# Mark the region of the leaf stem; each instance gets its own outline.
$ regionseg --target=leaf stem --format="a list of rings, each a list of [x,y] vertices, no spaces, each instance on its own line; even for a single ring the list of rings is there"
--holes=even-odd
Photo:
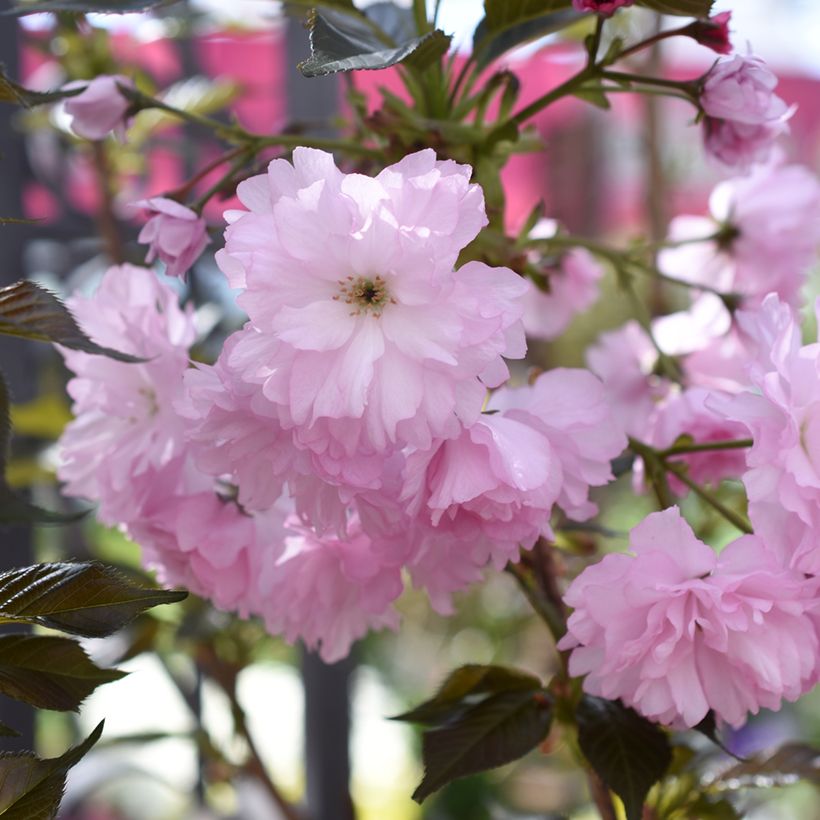
[[[673,456],[694,453],[748,448],[753,445],[753,439],[741,439],[737,440],[719,440],[708,442],[677,445],[671,447],[664,450],[658,451],[658,456],[663,459]]]
[[[711,493],[695,482],[688,476],[685,465],[678,465],[662,460],[667,470],[674,475],[705,502],[711,506],[739,530],[747,534],[752,534],[754,530],[747,518],[728,507]]]

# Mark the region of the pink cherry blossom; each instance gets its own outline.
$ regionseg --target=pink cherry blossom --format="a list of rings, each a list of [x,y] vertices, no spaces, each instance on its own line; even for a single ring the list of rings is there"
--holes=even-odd
[[[398,628],[398,615],[391,605],[402,591],[401,566],[393,561],[389,551],[383,551],[363,532],[357,519],[353,518],[348,524],[346,536],[327,535],[320,538],[293,518],[286,523],[290,531],[284,541],[285,549],[280,555],[271,554],[261,567],[257,581],[262,599],[262,614],[269,632],[283,635],[290,643],[301,638],[310,649],[318,649],[321,657],[330,664],[348,655],[351,644],[372,629]]]
[[[458,540],[487,541],[492,563],[500,569],[509,561],[517,561],[519,546],[530,549],[540,535],[552,535],[549,523],[551,511],[560,493],[562,481],[561,465],[545,433],[532,427],[527,418],[517,419],[499,413],[483,416],[456,438],[444,441],[435,449],[410,455],[407,462],[405,496],[409,501],[411,514],[424,516],[434,528],[446,518],[446,528]]]
[[[557,368],[540,375],[531,386],[514,388],[506,387],[494,393],[488,405],[489,410],[497,410],[505,417],[528,425],[549,439],[552,451],[562,470],[561,487],[556,502],[569,517],[578,520],[586,520],[598,510],[588,498],[590,487],[603,486],[612,479],[610,462],[625,449],[627,443],[623,428],[613,418],[611,406],[604,385],[590,372],[578,369]]]
[[[108,524],[124,520],[143,482],[150,482],[152,471],[173,462],[184,450],[184,422],[173,408],[182,391],[182,377],[188,365],[188,349],[196,337],[191,312],[181,310],[175,293],[147,269],[126,265],[109,269],[92,297],[73,296],[68,303],[81,326],[96,342],[146,359],[137,365],[61,348],[67,366],[76,375],[68,384],[75,417],[61,436],[59,449],[62,462],[57,473],[66,484],[66,493],[100,502],[100,518]]]
[[[68,90],[85,87],[81,93],[66,99],[64,106],[66,113],[72,118],[71,127],[75,134],[89,140],[100,140],[113,131],[122,139],[127,124],[125,115],[131,104],[118,89],[118,85],[134,88],[133,80],[121,75],[100,75],[88,81],[76,81],[64,86]]]
[[[603,275],[603,269],[589,252],[582,248],[574,248],[561,255],[554,266],[544,272],[548,278],[549,291],[543,291],[533,286],[528,295],[523,320],[527,336],[551,341],[561,335],[576,315],[587,309],[597,300],[599,293],[599,282]]]
[[[658,361],[658,352],[645,332],[636,321],[632,320],[618,329],[601,334],[597,342],[588,349],[586,356],[589,369],[603,381],[611,414],[619,426],[629,434],[640,438],[645,431],[647,422],[654,410],[657,402],[667,394],[670,388],[669,380],[655,374],[655,368]]]
[[[568,620],[569,631],[558,647],[572,650],[569,666],[571,675],[585,676],[583,687],[590,694],[623,701],[651,719],[681,727],[697,726],[711,708],[718,718],[737,728],[761,708],[778,709],[783,700],[794,701],[818,680],[820,641],[812,608],[816,606],[816,586],[801,573],[783,568],[757,536],[744,536],[726,547],[719,557],[696,537],[675,507],[650,515],[630,533],[630,547],[634,555],[610,554],[586,570],[572,583],[564,599],[575,610]]]
[[[597,13],[603,16],[609,17],[620,8],[631,6],[635,0],[573,0],[573,7],[580,12],[588,11]]]
[[[320,453],[333,449],[352,457],[354,453],[384,453],[407,444],[428,448],[434,438],[458,434],[459,420],[469,423],[478,416],[487,386],[499,385],[509,374],[501,356],[522,357],[525,349],[521,317],[528,284],[513,272],[472,261],[454,272],[451,266],[458,249],[476,234],[485,219],[480,191],[467,183],[468,171],[449,162],[439,163],[431,150],[411,157],[373,177],[339,172],[328,153],[302,148],[295,150],[293,163],[273,160],[267,174],[242,183],[238,194],[250,211],[227,213],[226,247],[216,255],[232,286],[244,288],[238,302],[247,311],[254,333],[235,347],[229,363],[246,381],[262,384],[265,397],[280,407],[283,424],[297,428],[301,443]],[[439,197],[464,213],[431,223],[429,204]]]
[[[219,609],[238,612],[243,618],[259,610],[259,598],[255,584],[263,554],[281,552],[285,532],[282,523],[284,515],[278,508],[252,517],[241,510],[234,501],[217,493],[214,480],[198,471],[189,459],[183,457],[152,473],[138,507],[124,510],[123,526],[126,532],[141,548],[143,564],[156,571],[161,584],[182,586],[212,601]]]
[[[740,313],[738,321],[747,337],[757,340],[757,357],[750,362],[750,376],[754,389],[740,393],[725,401],[713,401],[712,406],[728,418],[745,426],[754,443],[747,453],[748,470],[742,478],[751,503],[778,503],[786,510],[796,515],[807,525],[814,525],[820,498],[820,344],[801,345],[799,327],[789,309],[771,295],[764,302],[759,313]]]
[[[802,166],[775,163],[757,167],[747,176],[724,181],[715,188],[710,198],[711,218],[688,216],[676,217],[670,225],[670,240],[686,242],[678,247],[664,249],[659,256],[658,265],[668,275],[695,284],[703,284],[727,293],[742,295],[744,307],[752,307],[773,291],[790,304],[797,305],[806,273],[815,260],[820,240],[820,183],[815,175]],[[703,242],[691,241],[703,238]]]
[[[657,449],[664,450],[674,445],[681,436],[689,437],[692,442],[699,444],[743,439],[748,433],[744,425],[728,420],[710,408],[709,401],[714,401],[720,394],[697,386],[670,395],[656,406],[642,440]],[[728,449],[698,452],[675,457],[674,462],[687,464],[689,478],[700,484],[717,484],[725,478],[740,478],[746,467],[744,451]],[[682,495],[688,491],[678,479],[670,475],[669,482],[674,491]]]
[[[753,162],[764,161],[769,155],[777,137],[788,131],[787,121],[792,113],[783,100],[774,93],[778,79],[760,58],[750,55],[735,54],[720,57],[704,79],[700,100],[705,115],[704,126],[705,144],[708,152],[726,165],[747,167]]]
[[[184,278],[187,272],[202,253],[209,242],[206,222],[192,210],[173,200],[161,197],[154,197],[134,204],[153,213],[138,235],[138,242],[150,245],[145,262],[152,263],[157,257],[166,265],[165,273],[170,276]]]

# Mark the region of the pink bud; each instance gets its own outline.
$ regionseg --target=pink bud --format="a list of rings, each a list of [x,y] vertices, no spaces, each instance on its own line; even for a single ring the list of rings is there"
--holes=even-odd
[[[131,104],[118,89],[118,84],[133,88],[133,81],[121,75],[101,75],[89,81],[76,81],[64,86],[68,90],[86,86],[81,93],[65,101],[65,112],[72,117],[71,128],[78,136],[91,140],[100,140],[113,130],[120,138],[127,126],[126,113]]]
[[[135,204],[154,213],[139,233],[138,242],[150,245],[146,259],[149,264],[158,258],[166,265],[166,273],[170,276],[183,277],[202,253],[209,242],[205,221],[192,210],[173,200],[161,197],[155,197]]]
[[[680,33],[691,37],[700,44],[708,47],[720,54],[730,54],[732,50],[729,28],[732,11],[726,11],[704,20],[697,20],[684,28]]]

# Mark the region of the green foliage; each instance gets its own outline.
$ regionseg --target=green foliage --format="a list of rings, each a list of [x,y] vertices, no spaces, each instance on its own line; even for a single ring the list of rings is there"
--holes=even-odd
[[[67,773],[93,746],[101,736],[104,722],[101,722],[83,743],[71,749],[56,759],[40,759],[30,753],[0,753],[0,815],[5,820],[50,820],[56,815],[63,792]]]
[[[64,711],[77,710],[84,699],[98,686],[121,678],[125,673],[115,670],[101,669],[92,661],[76,641],[56,636],[28,635],[0,635],[0,693],[40,708]]]
[[[147,609],[154,606],[182,601],[188,594],[184,591],[146,588],[136,584],[113,568],[96,562],[55,562],[14,569],[0,575],[0,622],[37,624],[87,637],[102,637],[117,631]]]
[[[521,671],[500,666],[468,664],[450,673],[434,697],[411,710],[392,719],[429,725],[440,725],[448,722],[465,711],[477,696],[514,691],[538,691],[541,687],[540,679]]]
[[[581,750],[596,772],[608,787],[620,797],[624,804],[628,820],[641,820],[644,802],[651,787],[662,778],[672,762],[671,748],[666,734],[658,727],[621,703],[584,694],[577,708],[578,739]]]
[[[0,334],[59,344],[68,348],[92,354],[104,355],[123,362],[136,363],[144,360],[94,343],[80,328],[60,299],[44,288],[29,280],[21,280],[14,284],[0,289]]]
[[[6,73],[4,69],[0,64],[0,102],[15,104],[28,108],[38,105],[56,102],[79,94],[83,91],[83,87],[67,90],[58,89],[46,92],[41,92],[28,89],[12,80]],[[25,222],[29,220],[17,220],[3,219],[2,222],[16,221]]]
[[[485,17],[476,28],[473,38],[473,47],[477,64],[481,67],[485,67],[508,51],[535,38],[542,37],[565,28],[583,18],[582,14],[570,8],[571,3],[560,0],[509,2],[505,0],[485,0]]]
[[[32,0],[18,0],[11,9],[1,13],[21,16],[34,13],[45,12],[108,13],[127,13],[143,11],[153,8],[170,5],[180,0]]]
[[[497,767],[518,759],[536,747],[549,734],[553,713],[553,698],[543,689],[539,679],[524,672],[497,666],[466,665],[450,675],[433,698],[395,719],[422,723],[433,726],[423,733],[422,753],[425,770],[424,778],[412,796],[418,803],[455,779]]]
[[[311,13],[308,23],[311,56],[298,66],[305,77],[316,77],[358,69],[377,70],[401,63],[405,63],[417,69],[423,69],[437,60],[448,50],[451,38],[439,30],[395,42],[388,31],[383,33],[387,36],[381,36],[379,26],[361,16],[355,16],[348,13],[328,9],[320,12],[315,10]]]

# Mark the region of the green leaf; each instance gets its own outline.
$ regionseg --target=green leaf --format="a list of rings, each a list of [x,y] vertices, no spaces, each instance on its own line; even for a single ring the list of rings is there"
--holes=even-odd
[[[124,626],[145,610],[157,605],[178,602],[187,597],[187,591],[152,589],[137,585],[113,568],[96,562],[70,563],[58,562],[19,568],[0,574],[0,622],[33,623],[88,637],[102,637],[110,634]]]
[[[6,73],[4,67],[0,64],[0,102],[4,102],[21,105],[27,108],[41,104],[52,103],[80,94],[84,90],[84,86],[68,90],[58,89],[46,92],[41,92],[28,89],[12,80]],[[17,221],[15,220],[2,220],[6,221]]]
[[[484,23],[488,34],[495,34],[503,30],[522,23],[531,21],[553,12],[571,8],[573,0],[485,0],[484,4],[485,14]]]
[[[768,787],[789,785],[796,779],[804,779],[820,787],[820,751],[815,747],[798,743],[790,743],[782,746],[772,755],[767,757],[759,755],[749,760],[737,764],[725,771],[715,780],[711,781],[710,786],[719,786],[721,790],[733,790],[750,787]]]
[[[411,710],[392,719],[430,725],[438,725],[447,722],[470,706],[465,700],[481,695],[488,695],[514,691],[538,691],[541,687],[541,681],[536,677],[516,670],[498,666],[470,664],[463,666],[451,673],[441,686],[434,697]]]
[[[628,820],[640,820],[645,799],[651,787],[662,778],[672,761],[672,752],[667,736],[660,728],[620,702],[584,695],[577,708],[578,739],[581,750],[594,769],[608,787],[620,797],[624,804]]]
[[[108,13],[127,13],[143,11],[148,9],[171,5],[180,0],[35,0],[31,2],[24,0],[18,0],[16,5],[0,14],[11,14],[20,16],[34,13],[45,12]]]
[[[0,333],[34,340],[56,343],[68,348],[92,354],[104,355],[123,362],[134,363],[145,360],[96,344],[82,331],[64,304],[51,292],[29,280],[21,280],[14,284],[0,289]]]
[[[400,41],[393,45],[387,45],[365,21],[349,14],[328,9],[321,12],[313,10],[308,21],[311,56],[299,65],[299,69],[305,77],[325,76],[343,71],[358,70],[378,70],[400,63],[406,63],[418,69],[423,69],[441,57],[448,50],[451,38],[439,30]]]
[[[598,87],[581,88],[573,94],[574,96],[603,109],[607,109],[611,108],[609,100],[602,88]]]
[[[56,636],[28,635],[0,635],[0,693],[38,708],[63,711],[76,710],[85,698],[98,686],[121,678],[126,674],[118,670],[104,670],[93,663],[76,641]]]
[[[552,701],[548,694],[542,691],[511,691],[495,694],[467,710],[454,721],[444,726],[426,731],[423,737],[422,752],[425,770],[424,779],[411,797],[419,803],[434,792],[455,779],[497,767],[518,759],[536,747],[549,733],[552,717]]]
[[[50,759],[39,759],[30,752],[16,753],[0,753],[0,816],[5,820],[52,820],[57,813],[65,785],[66,774],[92,747],[102,734],[104,722],[102,720],[83,743],[69,750],[61,757]]]
[[[705,18],[709,16],[714,4],[714,0],[638,0],[637,5],[648,8],[663,14],[692,17]]]
[[[569,8],[570,3],[551,3],[529,4],[534,10],[539,5],[552,7],[547,10],[528,14],[526,4],[521,3],[523,13],[521,19],[510,18],[505,22],[506,18],[497,13],[494,17],[495,25],[491,28],[486,16],[476,27],[473,37],[473,48],[477,65],[483,68],[508,51],[535,39],[546,36],[569,26],[583,17],[581,13]],[[488,1],[485,6],[492,4]]]

